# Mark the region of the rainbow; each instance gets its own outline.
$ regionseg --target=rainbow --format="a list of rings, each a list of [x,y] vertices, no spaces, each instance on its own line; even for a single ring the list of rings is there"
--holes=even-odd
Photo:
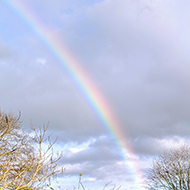
[[[131,160],[128,155],[134,154],[130,144],[127,140],[123,140],[127,138],[122,133],[120,125],[115,116],[112,110],[101,93],[97,88],[88,75],[82,67],[77,61],[74,57],[60,41],[58,37],[52,34],[39,20],[30,10],[24,3],[24,1],[16,0],[6,0],[8,6],[20,16],[27,24],[43,43],[56,58],[59,63],[70,76],[75,84],[90,106],[93,111],[99,119],[114,141],[118,149],[119,150],[128,170],[133,173],[134,183],[138,189],[142,189],[141,182],[142,179],[139,177],[141,173],[139,169],[138,164]]]

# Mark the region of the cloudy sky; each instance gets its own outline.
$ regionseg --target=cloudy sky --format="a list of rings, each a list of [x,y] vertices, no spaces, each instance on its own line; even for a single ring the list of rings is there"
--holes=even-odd
[[[143,179],[152,158],[165,148],[170,147],[189,140],[190,132],[190,36],[190,2],[185,0],[75,0],[6,0],[0,2],[0,106],[3,111],[18,113],[18,109],[22,112],[23,128],[29,130],[30,119],[37,128],[50,121],[49,130],[55,136],[59,136],[56,148],[64,153],[60,163],[67,169],[58,182],[62,189],[72,190],[77,184],[79,173],[83,174],[82,179],[85,187],[93,190],[102,189],[105,184],[111,181],[119,187],[124,190],[135,190],[139,189],[137,181]],[[88,75],[88,79],[96,88],[100,95],[105,101],[113,115],[120,124],[112,129],[105,125],[88,100],[84,93],[68,71],[63,60],[58,59],[58,54],[64,57],[66,53],[63,48],[60,53],[46,37],[51,34],[68,53]],[[74,62],[70,59],[65,62],[68,67]],[[119,146],[118,142],[122,144],[127,143],[127,146]],[[102,105],[96,97],[96,104]],[[123,135],[121,140],[118,130]],[[73,73],[76,77],[79,73]],[[100,111],[106,112],[100,107]]]

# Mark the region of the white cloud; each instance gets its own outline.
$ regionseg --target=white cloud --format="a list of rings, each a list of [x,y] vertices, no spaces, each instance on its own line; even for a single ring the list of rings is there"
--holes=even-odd
[[[36,62],[44,66],[46,65],[47,60],[43,58],[37,58]]]

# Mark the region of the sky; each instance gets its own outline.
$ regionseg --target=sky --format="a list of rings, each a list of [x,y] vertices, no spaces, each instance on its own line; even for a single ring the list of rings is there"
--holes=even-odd
[[[58,164],[66,169],[63,175],[58,178],[58,184],[62,190],[71,190],[77,185],[79,174],[83,174],[82,179],[84,187],[91,190],[103,189],[104,185],[112,181],[108,189],[115,185],[123,190],[136,190],[143,189],[142,185],[145,178],[152,159],[166,148],[170,148],[189,141],[190,133],[190,77],[189,73],[190,69],[190,26],[189,22],[190,14],[190,2],[186,0],[81,0],[6,0],[0,2],[0,106],[2,111],[18,114],[18,110],[22,111],[23,128],[30,132],[30,119],[35,127],[49,123],[49,132],[54,137],[59,136],[55,149],[63,152],[63,157]]]

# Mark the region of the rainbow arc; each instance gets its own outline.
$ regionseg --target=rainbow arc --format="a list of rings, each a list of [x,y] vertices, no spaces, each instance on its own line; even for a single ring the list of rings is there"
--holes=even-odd
[[[67,49],[61,42],[57,36],[51,35],[51,33],[39,20],[30,10],[24,2],[20,0],[7,0],[8,6],[10,7],[21,17],[32,30],[41,41],[55,57],[58,61],[59,65],[63,68],[64,72],[67,72],[85,99],[104,127],[113,140],[119,151],[126,166],[126,169],[133,173],[134,182],[138,187],[138,189],[143,189],[141,186],[141,172],[139,168],[137,163],[132,160],[129,155],[134,155],[130,144],[127,140],[125,136],[123,135],[122,128],[117,119],[110,106],[106,101],[103,95],[97,88],[95,84],[88,75],[81,65]]]

